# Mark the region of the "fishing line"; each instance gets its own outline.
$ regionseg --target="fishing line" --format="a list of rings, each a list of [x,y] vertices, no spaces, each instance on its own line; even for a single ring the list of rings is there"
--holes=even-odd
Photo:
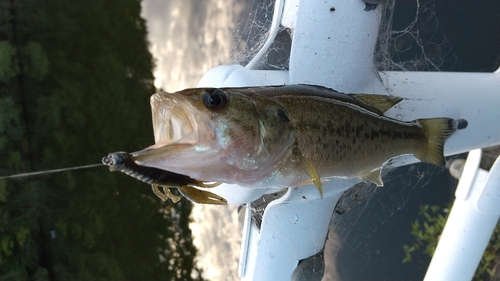
[[[38,171],[36,172],[22,173],[6,176],[2,176],[1,175],[0,180],[6,179],[17,178],[27,177],[45,174],[62,172],[66,171],[84,169],[100,166],[101,166],[105,165],[101,163],[97,164],[94,164],[78,166],[64,168],[48,170]]]

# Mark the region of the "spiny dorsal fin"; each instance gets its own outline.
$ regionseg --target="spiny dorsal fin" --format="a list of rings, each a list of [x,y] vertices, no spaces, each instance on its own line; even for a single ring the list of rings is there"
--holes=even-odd
[[[322,184],[319,174],[313,163],[302,155],[300,151],[297,149],[294,153],[296,156],[298,161],[309,176],[317,188],[320,194],[321,198],[323,197]]]
[[[375,184],[379,187],[383,186],[383,181],[381,177],[381,174],[382,168],[379,168],[379,169],[369,172],[361,176],[361,179],[365,181],[369,181],[374,183]]]
[[[385,112],[398,103],[403,99],[399,97],[383,95],[367,94],[351,94],[351,96],[359,100],[375,110],[375,111],[381,115],[383,115]]]

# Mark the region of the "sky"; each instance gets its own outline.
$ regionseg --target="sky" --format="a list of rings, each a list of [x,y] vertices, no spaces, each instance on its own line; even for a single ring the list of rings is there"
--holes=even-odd
[[[143,5],[143,16],[147,19],[147,23],[151,45],[150,49],[156,59],[155,86],[166,91],[177,91],[189,87],[194,87],[205,72],[217,65],[230,63],[231,59],[230,54],[235,47],[233,36],[240,14],[245,6],[237,1],[229,0],[207,0],[203,1],[181,0],[144,0]]]

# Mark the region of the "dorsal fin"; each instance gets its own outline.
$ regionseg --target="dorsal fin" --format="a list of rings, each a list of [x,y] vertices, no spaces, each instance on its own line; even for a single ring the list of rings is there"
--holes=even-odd
[[[383,115],[385,112],[398,103],[403,99],[399,97],[383,95],[367,94],[349,94],[353,97],[359,100],[373,109],[377,114]]]

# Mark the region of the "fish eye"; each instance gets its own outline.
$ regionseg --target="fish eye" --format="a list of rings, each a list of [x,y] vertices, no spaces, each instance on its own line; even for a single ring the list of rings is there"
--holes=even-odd
[[[206,91],[202,93],[201,98],[203,102],[206,107],[207,108],[211,110],[218,111],[225,109],[227,107],[229,100],[228,101],[228,96],[226,93],[219,89],[215,89],[210,91]]]

